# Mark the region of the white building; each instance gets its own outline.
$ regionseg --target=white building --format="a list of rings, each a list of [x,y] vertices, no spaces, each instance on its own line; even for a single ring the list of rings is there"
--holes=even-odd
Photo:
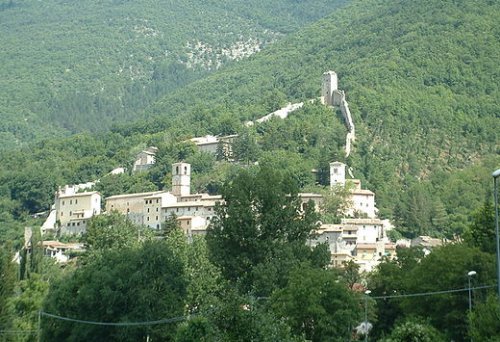
[[[62,234],[79,234],[85,232],[88,220],[95,215],[99,215],[101,211],[101,195],[97,192],[76,192],[75,187],[70,186],[66,186],[60,189],[56,192],[55,199],[56,223],[59,226]]]
[[[55,259],[59,263],[64,263],[68,262],[71,257],[71,253],[82,253],[85,249],[83,243],[64,243],[57,241],[42,241],[42,245],[44,253],[47,256]]]
[[[138,172],[143,171],[148,169],[155,164],[156,159],[156,154],[158,151],[157,147],[151,146],[137,154],[136,159],[134,163],[132,171],[134,172]]]
[[[313,246],[322,243],[327,243],[329,247],[331,255],[331,265],[335,267],[341,267],[343,263],[352,260],[360,266],[360,272],[369,272],[378,264],[384,256],[391,257],[395,257],[395,245],[390,242],[385,234],[383,221],[378,219],[361,219],[343,218],[340,224],[323,224],[316,232],[316,236],[309,242]]]
[[[217,136],[207,135],[203,137],[196,137],[189,140],[194,143],[200,151],[212,154],[217,154],[220,147],[222,149],[221,153],[222,152],[226,158],[232,158],[232,144],[238,136],[237,133],[233,135],[223,136]]]
[[[333,162],[331,163],[330,164],[330,183],[331,187],[337,186],[337,185],[341,186],[345,186],[346,175],[345,174],[346,169],[346,165],[340,162]]]
[[[352,187],[349,200],[352,204],[351,208],[348,209],[347,215],[352,217],[359,216],[365,216],[369,218],[375,218],[378,210],[375,206],[375,194],[369,190],[362,189],[360,180],[354,179],[350,180],[346,180],[346,165],[339,162],[332,162],[330,165],[330,185],[332,188],[336,186],[345,186],[348,182]]]

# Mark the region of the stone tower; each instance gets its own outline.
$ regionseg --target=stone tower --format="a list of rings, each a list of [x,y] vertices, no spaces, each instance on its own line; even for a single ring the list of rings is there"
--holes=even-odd
[[[180,163],[176,163],[172,165],[172,194],[176,196],[186,196],[190,194],[190,164],[181,162]]]
[[[338,90],[338,81],[337,74],[333,71],[328,71],[323,74],[322,85],[322,91],[321,95],[323,100],[324,105],[330,105],[330,106],[334,105],[333,97],[333,93]]]
[[[336,185],[346,186],[345,185],[346,176],[345,178],[346,165],[340,162],[334,162],[330,163],[330,186],[332,187]]]

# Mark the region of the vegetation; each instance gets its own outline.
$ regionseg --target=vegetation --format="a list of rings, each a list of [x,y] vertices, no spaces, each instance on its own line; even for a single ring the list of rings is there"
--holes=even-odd
[[[305,25],[331,12],[345,1],[307,1],[279,0],[271,2],[261,1],[210,1],[201,3],[193,1],[148,1],[139,3],[126,1],[105,1],[97,4],[93,1],[84,0],[78,2],[1,0],[0,5],[0,27],[2,31],[0,61],[3,67],[0,73],[0,113],[3,119],[0,125],[0,149],[11,148],[43,138],[51,138],[84,131],[103,131],[117,121],[123,123],[136,119],[145,107],[159,98],[229,63],[246,57]]]
[[[498,299],[489,288],[474,290],[474,310],[468,314],[467,292],[440,293],[432,296],[386,298],[399,295],[466,288],[468,271],[475,270],[474,285],[495,285],[492,236],[491,173],[500,163],[498,144],[498,75],[499,27],[500,4],[493,1],[468,2],[355,0],[302,30],[297,29],[344,2],[274,1],[137,4],[122,1],[73,3],[0,1],[0,24],[3,32],[0,111],[3,119],[0,129],[0,219],[0,340],[15,341],[47,340],[81,340],[250,341],[327,341],[359,338],[354,331],[366,314],[373,327],[369,339],[386,341],[493,340],[497,339]],[[171,218],[157,237],[116,214],[94,218],[84,239],[89,250],[62,269],[42,256],[36,233],[29,252],[21,240],[24,226],[39,227],[48,213],[58,186],[91,181],[104,196],[170,188],[170,165],[180,160],[191,162],[193,190],[222,194],[224,198],[206,238],[188,242]],[[303,213],[296,194],[300,191],[321,191],[329,185],[328,163],[335,160],[346,162],[365,186],[376,193],[381,218],[391,218],[398,229],[394,236],[430,235],[462,239],[433,250],[429,256],[419,249],[398,249],[396,260],[385,259],[373,273],[360,277],[355,264],[347,262],[342,270],[326,269],[328,250],[322,245],[312,248],[306,243],[319,219],[308,205]],[[329,68],[337,71],[354,116],[357,135],[353,153],[347,158],[343,151],[346,130],[337,111],[307,100],[319,97],[319,76]],[[44,317],[39,331],[37,310],[78,319],[119,323],[181,317],[168,325],[117,327],[90,326]],[[238,134],[231,157],[220,148],[216,156],[200,152],[188,139],[205,134],[220,135]],[[239,43],[257,40],[265,50],[235,64],[217,54]],[[288,101],[303,101],[305,105],[285,120],[275,118],[249,126],[242,125],[284,105]],[[158,147],[155,166],[142,173],[130,173],[136,154],[150,145]],[[345,208],[338,197],[326,198],[324,222],[337,222]],[[371,292],[371,300],[356,292],[364,280]],[[127,167],[125,175],[108,174],[116,167]],[[20,251],[20,265],[11,262],[15,251]],[[22,45],[30,59],[18,58]],[[102,131],[64,136],[80,130]],[[164,20],[166,13],[175,13],[171,20]],[[10,335],[6,331],[20,331],[27,333]],[[215,18],[226,18],[226,27]]]

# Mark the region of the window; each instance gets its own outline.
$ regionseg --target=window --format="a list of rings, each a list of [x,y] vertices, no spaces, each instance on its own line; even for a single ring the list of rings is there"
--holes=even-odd
[[[180,174],[179,173],[179,168],[180,167],[176,166],[176,175]]]
[[[78,202],[77,199],[75,199],[75,206]]]
[[[69,215],[72,216],[72,211],[70,211]]]
[[[176,212],[178,213],[179,212],[179,208],[176,208]]]
[[[69,204],[72,205],[72,201],[71,199]]]
[[[63,199],[62,204],[63,205],[65,205],[65,201]]]
[[[147,212],[149,213],[150,212],[150,208],[147,208]]]
[[[156,212],[160,211],[159,210],[158,206],[156,209]]]
[[[158,221],[158,216],[156,216],[156,221]]]
[[[184,169],[184,173],[186,176],[187,172],[187,166],[185,166]]]
[[[156,203],[159,203],[159,199],[156,199]]]
[[[147,219],[148,222],[150,220],[148,216]]]
[[[333,171],[334,174],[337,174],[338,173],[338,169],[336,168],[334,168]]]
[[[63,212],[61,212],[61,218],[63,216]]]

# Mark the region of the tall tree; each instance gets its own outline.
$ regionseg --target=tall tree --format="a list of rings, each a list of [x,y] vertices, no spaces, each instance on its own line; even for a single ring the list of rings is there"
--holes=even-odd
[[[362,321],[360,298],[337,279],[336,274],[330,270],[317,269],[311,268],[306,265],[294,269],[290,276],[290,281],[285,288],[276,292],[272,298],[272,305],[278,316],[285,318],[295,335],[304,335],[306,339],[314,342],[327,341],[345,341],[349,339],[352,333],[352,329]]]
[[[232,282],[238,283],[244,291],[256,290],[260,295],[269,294],[275,286],[282,286],[292,265],[311,257],[312,251],[306,244],[307,239],[316,227],[317,218],[313,205],[307,207],[303,213],[297,193],[297,185],[290,177],[268,168],[259,169],[241,170],[235,178],[225,184],[222,193],[224,202],[216,207],[216,217],[207,232],[207,241],[212,261],[220,267],[224,277]]]
[[[7,304],[9,299],[13,295],[14,285],[15,287],[16,274],[14,265],[12,262],[12,255],[9,253],[10,249],[3,245],[0,249],[0,330],[6,329],[10,324],[10,319],[11,319]]]
[[[73,273],[55,283],[51,287],[43,310],[56,315],[83,320],[103,322],[127,322],[150,321],[181,316],[184,314],[187,281],[182,261],[163,240],[145,242],[141,247],[127,247],[106,249],[97,253]],[[116,327],[92,325],[63,321],[48,317],[43,317],[42,323],[43,341],[140,341],[149,338],[153,340],[172,341],[175,333],[175,323],[167,324]]]
[[[496,248],[495,239],[495,233],[493,228],[495,223],[494,220],[494,207],[490,201],[487,201],[472,214],[472,222],[469,226],[465,234],[465,240],[472,244],[474,246],[478,247],[485,252],[494,253]]]

